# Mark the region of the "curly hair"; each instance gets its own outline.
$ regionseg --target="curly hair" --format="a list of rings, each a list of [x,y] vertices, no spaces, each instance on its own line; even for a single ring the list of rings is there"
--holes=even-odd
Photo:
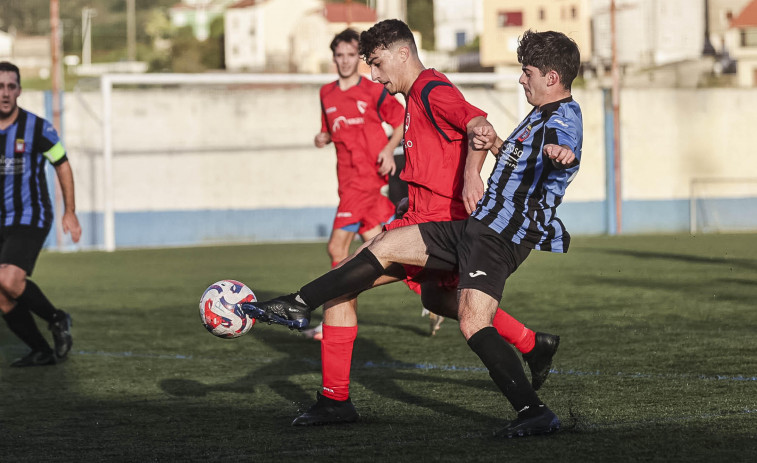
[[[388,48],[395,43],[400,42],[404,42],[408,44],[414,52],[417,52],[414,36],[407,24],[400,20],[394,19],[389,19],[377,23],[369,29],[361,33],[359,43],[359,53],[365,59],[376,50],[382,48]]]
[[[517,49],[517,59],[524,66],[534,66],[544,75],[552,69],[558,74],[565,89],[570,90],[572,82],[578,74],[580,66],[580,52],[575,42],[564,34],[556,31],[538,32],[527,30],[519,40],[519,45]]]

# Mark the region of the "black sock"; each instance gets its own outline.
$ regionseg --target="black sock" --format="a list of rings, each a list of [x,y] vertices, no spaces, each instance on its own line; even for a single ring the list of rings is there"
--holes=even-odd
[[[18,304],[27,308],[32,312],[48,322],[56,321],[59,312],[52,304],[37,285],[32,281],[27,278],[25,289],[17,299]]]
[[[494,326],[481,329],[468,339],[468,345],[480,358],[489,371],[490,376],[498,387],[503,393],[517,412],[529,414],[538,412],[539,407],[543,405],[533,389],[525,374],[520,360],[512,348],[498,333]]]
[[[28,346],[34,351],[46,352],[51,353],[52,351],[48,343],[39,330],[30,311],[19,303],[16,307],[9,312],[3,315],[5,321],[11,331]]]
[[[359,292],[371,287],[376,279],[383,275],[385,269],[380,263],[372,252],[365,248],[353,258],[340,267],[336,268],[307,284],[300,289],[299,293],[303,301],[313,310],[331,300],[349,294]]]

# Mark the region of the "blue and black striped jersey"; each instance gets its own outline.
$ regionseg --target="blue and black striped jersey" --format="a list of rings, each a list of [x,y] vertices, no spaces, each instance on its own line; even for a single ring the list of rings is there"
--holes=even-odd
[[[66,153],[52,124],[34,114],[19,108],[18,116],[14,123],[4,130],[0,130],[0,227],[19,225],[26,225],[41,228],[51,227],[53,216],[53,211],[45,174],[45,160],[49,161],[55,166],[67,161]]]
[[[529,248],[557,252],[567,252],[570,240],[569,234],[556,214],[556,209],[562,201],[566,188],[578,171],[582,148],[583,128],[580,106],[572,98],[568,98],[533,109],[504,142],[499,152],[497,162],[489,179],[487,189],[472,216],[514,243],[521,244]],[[567,145],[575,154],[577,160],[566,166],[552,162],[542,151],[545,144]]]

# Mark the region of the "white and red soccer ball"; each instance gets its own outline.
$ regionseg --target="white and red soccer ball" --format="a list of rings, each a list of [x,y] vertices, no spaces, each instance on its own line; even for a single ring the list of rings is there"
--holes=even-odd
[[[246,334],[253,326],[256,320],[246,315],[238,304],[242,302],[251,302],[256,301],[256,297],[250,288],[238,281],[232,280],[221,280],[209,286],[202,295],[199,306],[201,320],[206,329],[214,335],[223,338],[235,338]]]

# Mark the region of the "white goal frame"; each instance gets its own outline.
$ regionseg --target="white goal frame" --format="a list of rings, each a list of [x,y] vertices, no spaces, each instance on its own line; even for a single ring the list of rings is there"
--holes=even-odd
[[[689,205],[690,225],[689,229],[691,234],[696,234],[698,230],[698,221],[699,217],[697,204],[700,199],[715,199],[719,197],[727,197],[722,195],[704,195],[700,194],[702,187],[721,184],[728,186],[737,186],[754,185],[755,196],[757,196],[757,178],[694,178],[690,180],[689,189]]]
[[[100,77],[100,87],[102,103],[102,121],[103,197],[104,250],[113,252],[116,248],[113,166],[113,154],[112,95],[114,87],[128,85],[228,85],[251,84],[303,84],[320,85],[336,80],[335,74],[236,74],[232,73],[176,74],[156,74],[106,74]],[[520,75],[515,73],[447,73],[446,76],[456,85],[514,85]],[[526,103],[523,98],[518,98],[518,114],[524,113]]]

